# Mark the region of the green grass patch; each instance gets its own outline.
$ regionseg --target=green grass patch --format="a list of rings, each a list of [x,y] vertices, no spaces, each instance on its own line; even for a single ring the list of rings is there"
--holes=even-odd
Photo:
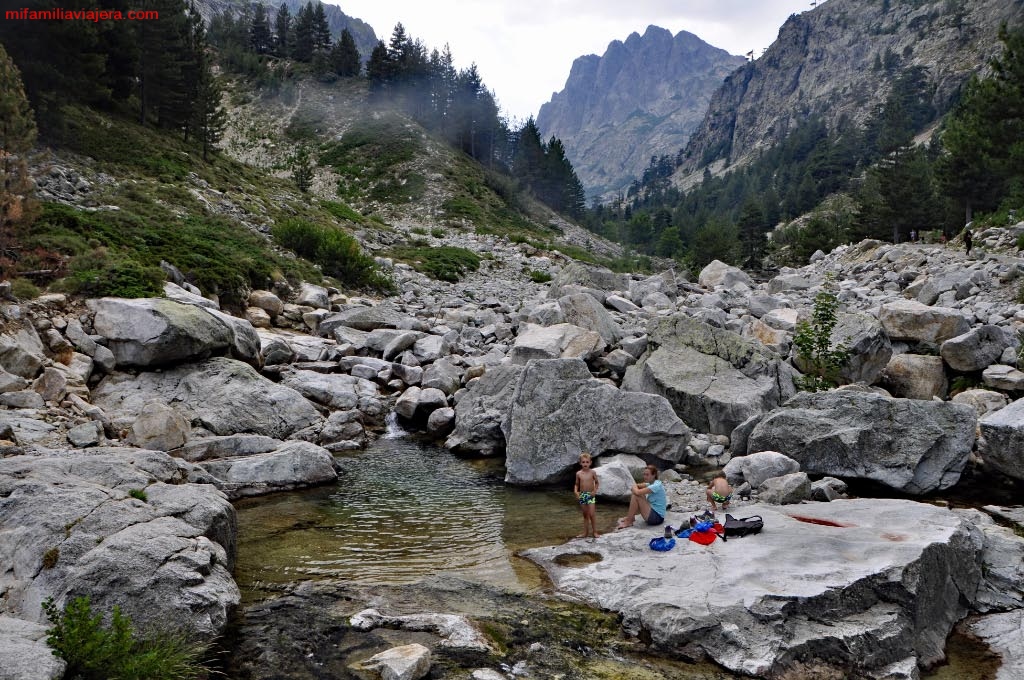
[[[535,270],[530,270],[528,274],[530,280],[536,283],[546,283],[551,281],[552,277],[549,273],[541,271]]]
[[[361,224],[366,223],[366,218],[362,215],[347,205],[343,203],[331,201],[321,201],[320,204],[330,214],[339,219]]]
[[[467,272],[478,270],[481,260],[477,254],[467,249],[455,247],[428,247],[406,246],[396,248],[390,251],[390,256],[398,260],[409,263],[415,269],[435,279],[451,282],[459,281]]]
[[[273,235],[283,246],[318,264],[324,273],[347,285],[358,288],[374,288],[387,291],[393,290],[394,284],[381,273],[372,257],[366,254],[354,238],[336,227],[315,224],[301,220],[284,220],[273,228]]]
[[[140,489],[129,489],[129,496],[143,502],[148,502],[147,495],[144,490]]]

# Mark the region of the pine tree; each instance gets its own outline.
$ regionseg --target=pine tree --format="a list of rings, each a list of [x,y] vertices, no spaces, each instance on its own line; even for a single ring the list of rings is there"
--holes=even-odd
[[[25,213],[25,201],[32,190],[25,156],[35,143],[36,129],[31,108],[25,94],[19,71],[2,46],[0,44],[0,158],[0,231],[0,274],[6,278],[9,261],[7,255],[13,226]]]
[[[279,56],[287,56],[288,52],[288,36],[291,29],[292,18],[287,5],[283,2],[278,9],[275,19],[275,53]]]
[[[308,148],[303,144],[297,150],[295,155],[292,160],[292,179],[300,190],[304,193],[308,192],[311,187],[314,174],[314,168],[311,161]]]
[[[353,77],[358,76],[361,68],[360,56],[352,35],[347,28],[342,31],[341,35],[331,51],[331,62],[336,74],[343,77]]]
[[[264,54],[270,51],[272,44],[272,38],[269,21],[264,5],[259,2],[255,3],[252,21],[249,32],[249,45],[251,50],[258,54]]]
[[[317,2],[312,14],[312,41],[314,50],[326,51],[330,49],[332,40],[330,29],[322,3]]]
[[[226,125],[227,115],[225,109],[221,106],[222,90],[211,69],[211,59],[208,51],[204,25],[200,17],[193,29],[193,47],[195,51],[196,67],[195,90],[191,126],[202,149],[204,161],[208,159],[209,152],[221,140]]]
[[[311,61],[314,49],[314,11],[312,3],[308,3],[299,10],[294,23],[294,39],[291,45],[291,55],[296,61],[305,62]]]

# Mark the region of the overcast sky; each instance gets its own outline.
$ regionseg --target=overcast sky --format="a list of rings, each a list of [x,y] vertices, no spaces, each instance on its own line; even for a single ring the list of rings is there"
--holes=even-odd
[[[458,68],[465,68],[475,61],[486,85],[496,93],[503,112],[520,120],[537,113],[553,92],[562,90],[574,59],[585,54],[603,55],[611,40],[625,40],[633,31],[642,35],[649,25],[661,26],[674,34],[686,29],[710,44],[740,56],[754,49],[757,56],[772,43],[788,15],[810,9],[809,0],[324,0],[339,5],[346,14],[366,21],[386,43],[396,23],[402,22],[408,34],[423,41],[429,50],[450,44]]]

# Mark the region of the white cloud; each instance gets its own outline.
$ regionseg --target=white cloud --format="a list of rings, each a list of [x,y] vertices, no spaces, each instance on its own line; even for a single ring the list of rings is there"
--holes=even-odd
[[[633,31],[642,34],[650,24],[676,32],[686,30],[715,46],[740,55],[754,49],[757,55],[774,41],[782,24],[790,14],[810,9],[808,0],[489,0],[434,0],[430,2],[406,0],[337,0],[344,13],[367,21],[386,42],[397,22],[401,21],[410,35],[423,41],[428,48],[440,48],[449,43],[459,69],[475,61],[486,84],[495,92],[504,111],[520,119],[536,114],[553,92],[562,90],[574,59],[585,54],[602,54],[612,40],[625,40]]]

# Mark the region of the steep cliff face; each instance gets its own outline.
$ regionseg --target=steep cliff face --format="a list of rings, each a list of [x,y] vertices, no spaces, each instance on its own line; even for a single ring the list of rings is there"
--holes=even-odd
[[[892,83],[907,67],[927,67],[930,82],[935,86],[933,103],[940,112],[946,110],[964,82],[999,52],[998,29],[1001,23],[1018,24],[1024,19],[1024,4],[1019,0],[829,0],[815,9],[790,17],[764,55],[731,74],[712,98],[707,114],[687,145],[676,181],[685,186],[689,177],[709,165],[742,164],[784,138],[796,125],[812,116],[821,116],[832,130],[843,119],[861,125],[889,93]]]
[[[625,41],[612,41],[603,56],[587,55],[575,60],[563,91],[553,94],[551,101],[541,107],[537,120],[538,127],[545,137],[554,135],[564,142],[569,157],[589,195],[602,195],[623,188],[647,166],[652,155],[676,154],[702,119],[712,93],[721,85],[723,78],[746,60],[707,44],[694,35],[684,31],[674,36],[663,28],[649,26],[643,36],[633,32]]]

